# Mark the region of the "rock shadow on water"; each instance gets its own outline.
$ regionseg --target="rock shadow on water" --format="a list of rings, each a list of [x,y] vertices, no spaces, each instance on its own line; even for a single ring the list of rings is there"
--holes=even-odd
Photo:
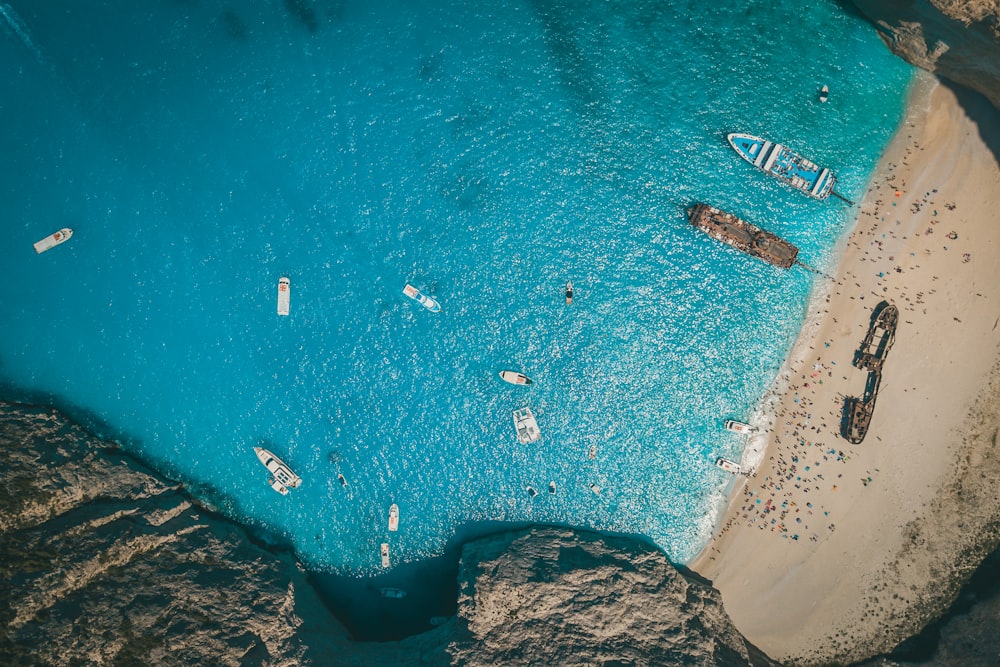
[[[470,540],[508,531],[526,528],[533,524],[484,521],[460,525],[440,556],[394,566],[388,572],[372,577],[363,577],[312,572],[310,580],[330,610],[347,629],[353,640],[383,642],[396,641],[430,630],[456,615],[458,600],[458,574],[463,545]],[[383,597],[382,589],[397,589],[407,592],[404,598]]]

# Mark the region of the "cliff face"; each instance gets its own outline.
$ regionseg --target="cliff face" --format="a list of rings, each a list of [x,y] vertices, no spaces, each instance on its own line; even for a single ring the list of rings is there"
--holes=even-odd
[[[179,488],[160,479],[128,457],[98,441],[51,410],[0,404],[0,566],[5,584],[0,595],[0,664],[77,665],[253,665],[294,666],[308,664],[447,664],[444,639],[433,633],[397,645],[358,645],[349,641],[343,628],[319,603],[292,558],[282,558],[253,544],[241,527],[198,508]]]
[[[461,632],[448,650],[461,665],[480,666],[536,664],[553,665],[640,664],[675,665],[772,665],[771,661],[742,637],[724,611],[719,593],[708,585],[687,578],[670,565],[661,552],[634,540],[556,528],[538,528],[471,542],[464,547],[459,578],[460,591],[459,612]]]
[[[854,4],[875,24],[892,51],[912,64],[979,92],[988,98],[995,107],[1000,108],[1000,4],[995,0],[854,0]]]
[[[0,590],[0,664],[45,665],[416,665],[626,664],[759,665],[772,664],[735,630],[722,608],[718,593],[708,585],[684,578],[658,551],[635,541],[561,529],[542,528],[487,537],[466,544],[462,555],[459,615],[433,631],[391,643],[355,643],[320,603],[291,557],[282,557],[255,545],[240,527],[201,509],[176,485],[164,481],[121,452],[94,438],[53,410],[0,403],[0,567],[5,584]]]

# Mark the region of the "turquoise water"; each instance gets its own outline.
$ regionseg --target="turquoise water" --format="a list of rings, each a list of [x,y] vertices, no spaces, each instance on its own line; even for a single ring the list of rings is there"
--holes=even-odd
[[[267,2],[36,2],[0,1],[4,228],[0,370],[8,399],[43,396],[80,415],[230,515],[288,539],[311,568],[346,574],[378,573],[380,541],[390,543],[394,564],[436,556],[461,524],[482,521],[539,521],[647,535],[679,562],[692,557],[708,537],[730,478],[712,464],[717,455],[739,458],[742,441],[720,427],[725,417],[748,418],[775,375],[800,326],[815,276],[799,267],[785,272],[719,245],[687,224],[684,209],[697,200],[719,205],[793,241],[809,265],[830,268],[837,239],[853,221],[845,203],[814,201],[755,171],[727,147],[725,133],[740,130],[782,141],[838,174],[841,193],[856,199],[901,116],[911,70],[888,53],[869,26],[833,2],[454,3]],[[305,480],[285,498],[273,492],[251,448],[264,442]],[[544,437],[532,445],[518,445],[510,412],[527,404],[536,415]],[[76,231],[70,242],[38,257],[31,244],[64,225]],[[401,295],[407,281],[441,301],[442,313],[433,314]],[[291,277],[291,316],[275,315],[277,279]],[[502,368],[523,371],[536,381],[530,389],[506,385],[496,375]],[[386,532],[388,506],[400,505],[400,532]],[[576,283],[576,301],[567,308],[562,291],[568,279]],[[823,83],[831,88],[829,103],[817,102]]]

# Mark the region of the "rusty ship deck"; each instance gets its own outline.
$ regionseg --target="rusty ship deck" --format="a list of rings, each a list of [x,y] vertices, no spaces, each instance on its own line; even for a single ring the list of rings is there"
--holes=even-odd
[[[745,253],[781,268],[789,268],[797,262],[798,248],[785,240],[729,213],[703,203],[699,203],[689,209],[688,213],[691,224],[715,239],[723,242]]]

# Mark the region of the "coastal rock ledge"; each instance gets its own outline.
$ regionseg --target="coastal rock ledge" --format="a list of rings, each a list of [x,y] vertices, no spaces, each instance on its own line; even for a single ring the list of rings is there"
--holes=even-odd
[[[996,108],[1000,109],[1000,4],[995,0],[853,0],[855,4],[867,18],[875,24],[886,43],[895,54],[914,65],[983,94]]]
[[[719,593],[706,583],[675,570],[660,551],[638,540],[559,528],[539,527],[484,537],[465,544],[459,570],[460,597],[457,616],[431,631],[398,642],[366,643],[352,641],[339,621],[324,607],[293,557],[258,546],[242,527],[197,505],[181,486],[164,480],[115,447],[97,439],[53,409],[0,402],[0,566],[5,584],[1,601],[0,664],[9,665],[418,665],[750,665],[761,667],[774,664],[737,631],[723,609]]]

